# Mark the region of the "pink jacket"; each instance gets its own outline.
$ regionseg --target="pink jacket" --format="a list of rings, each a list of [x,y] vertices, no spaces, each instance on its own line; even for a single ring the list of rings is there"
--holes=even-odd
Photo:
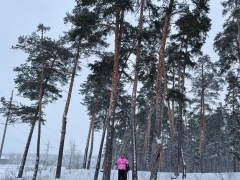
[[[128,160],[124,157],[124,158],[121,157],[117,159],[116,163],[118,167],[118,170],[126,170],[126,164],[128,164]]]

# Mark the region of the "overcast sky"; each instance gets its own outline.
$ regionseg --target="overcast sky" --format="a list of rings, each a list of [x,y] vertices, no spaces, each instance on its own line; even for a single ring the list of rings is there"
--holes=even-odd
[[[14,79],[16,74],[13,72],[13,68],[25,62],[27,56],[23,52],[11,50],[11,46],[17,44],[18,37],[21,35],[29,35],[36,30],[39,23],[43,23],[46,26],[50,26],[52,30],[45,35],[56,39],[62,32],[67,30],[67,26],[64,25],[63,18],[66,12],[70,12],[75,5],[75,0],[40,0],[36,1],[30,0],[9,0],[1,2],[0,11],[0,55],[1,63],[0,70],[1,74],[0,79],[0,97],[3,96],[8,100],[10,99],[11,92],[14,88]],[[89,71],[83,65],[83,69],[74,82],[73,96],[69,110],[65,144],[64,152],[69,149],[69,141],[74,139],[77,146],[76,148],[82,152],[83,155],[86,142],[87,134],[89,126],[89,117],[87,116],[86,109],[80,103],[82,100],[82,96],[78,95],[79,85],[86,80],[87,75]],[[64,108],[67,94],[63,92],[63,98],[52,104],[49,104],[44,110],[47,121],[45,125],[42,129],[41,153],[45,153],[46,145],[50,140],[50,153],[58,154],[62,116]],[[22,153],[24,150],[30,128],[30,126],[23,124],[16,124],[14,125],[9,125],[7,131],[3,153]],[[221,30],[223,21],[221,12],[222,8],[219,0],[211,0],[211,11],[210,18],[212,18],[212,30],[208,33],[209,35],[207,42],[203,49],[204,53],[209,55],[215,62],[218,58],[217,56],[213,51],[212,46],[215,35]],[[95,136],[94,150],[93,154],[97,154],[101,135],[100,133],[96,133]],[[31,143],[29,152],[34,153],[36,152],[36,143],[37,141],[36,130]],[[1,144],[5,120],[6,119],[0,115],[0,142]],[[13,99],[14,103],[18,103],[23,102],[16,95],[17,91],[15,90]],[[83,60],[83,64],[87,64],[87,62]],[[63,87],[67,91],[67,87]]]

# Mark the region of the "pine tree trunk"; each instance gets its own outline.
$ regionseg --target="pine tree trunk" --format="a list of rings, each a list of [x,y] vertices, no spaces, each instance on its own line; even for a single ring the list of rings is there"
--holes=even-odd
[[[94,180],[98,180],[98,177],[100,166],[101,161],[102,153],[103,146],[106,132],[106,126],[107,118],[107,114],[106,117],[103,127],[103,129],[102,136],[99,149],[98,157],[97,161],[96,168],[94,176]]]
[[[110,102],[107,119],[108,119],[107,124],[107,131],[106,146],[105,161],[104,159],[105,164],[104,165],[103,180],[110,180],[111,173],[112,153],[113,141],[114,135],[115,111],[117,96],[117,89],[119,81],[119,61],[121,42],[122,38],[124,11],[119,9],[116,13],[116,18],[115,39],[115,47],[114,62],[113,73],[112,84]]]
[[[154,134],[153,149],[151,173],[150,180],[156,180],[157,178],[157,173],[159,165],[161,146],[161,132],[162,126],[161,122],[162,118],[161,115],[162,105],[162,101],[158,102],[157,101],[158,105],[156,105],[156,107],[157,112],[156,115],[158,118],[157,117],[155,125]],[[161,97],[163,92],[163,90],[161,87]]]
[[[71,77],[67,99],[65,106],[65,107],[62,119],[62,126],[60,142],[58,157],[57,167],[56,171],[56,175],[55,178],[60,178],[61,174],[62,161],[63,155],[64,144],[66,131],[67,117],[69,107],[71,99],[71,96],[73,87],[74,79],[76,74],[76,70],[78,65],[79,54],[80,50],[79,44],[78,46],[75,60],[74,61],[74,65]]]
[[[182,102],[179,102],[179,115],[177,124],[178,138],[178,166],[179,168],[181,163],[182,167],[182,170],[183,168],[182,175],[182,179],[186,178],[186,166],[185,161],[183,157],[183,152],[182,147],[184,135],[183,125],[182,110]]]
[[[237,21],[238,33],[237,40],[237,44],[238,50],[237,48],[238,56],[238,60],[240,65],[240,18],[239,17],[235,19],[237,19],[236,23]],[[240,7],[235,7],[238,8]]]
[[[164,154],[163,147],[163,143],[161,144],[160,155],[160,169],[159,167],[161,173],[163,170],[164,164],[164,160],[163,157],[164,159],[164,155],[163,152]],[[164,135],[162,131],[162,137],[161,142],[165,141],[164,140]]]
[[[136,140],[136,122],[135,118],[136,104],[136,99],[138,80],[139,68],[140,54],[141,38],[142,34],[143,20],[143,16],[144,0],[141,0],[140,16],[139,20],[138,35],[138,40],[137,47],[136,58],[135,71],[133,88],[132,92],[131,103],[131,115],[130,119],[132,130],[131,128],[132,146],[132,180],[136,180],[138,179],[137,172],[137,159]]]
[[[182,118],[181,125],[182,123],[181,128],[181,153],[182,169],[183,169],[182,172],[182,177],[183,179],[186,178],[186,171],[187,167],[186,162],[184,158],[183,151],[183,144],[185,135],[184,134],[184,128],[183,113],[184,110],[182,108],[182,116],[181,116]],[[183,66],[182,81],[182,85],[181,89],[183,94],[185,94],[185,77],[186,71],[185,73],[186,68],[185,67],[185,63]],[[181,107],[183,108],[183,106],[181,103]],[[186,115],[185,117],[185,123],[186,121]],[[187,124],[185,128],[186,130],[187,128]]]
[[[36,160],[35,164],[35,168],[32,180],[36,180],[38,171],[39,164],[40,158],[40,147],[41,131],[41,123],[42,111],[42,107],[43,91],[43,87],[44,71],[44,59],[42,59],[42,70],[40,82],[39,93],[39,101],[38,105],[39,103],[38,120],[38,132],[37,145]],[[42,39],[43,37],[43,30],[42,32]]]
[[[200,140],[200,145],[199,149],[200,153],[200,172],[203,173],[204,173],[204,153],[203,148],[204,144],[204,140],[203,135],[204,137],[204,131],[203,133],[204,129],[203,118],[204,117],[203,110],[204,106],[203,102],[204,104],[203,98],[204,100],[204,89],[203,84],[204,82],[203,77],[204,79],[203,70],[203,63],[202,65],[202,76],[201,74],[202,78],[201,93],[201,101],[200,116],[200,132],[199,136]]]
[[[94,127],[92,127],[92,131],[91,142],[90,150],[88,159],[87,168],[88,169],[90,169],[91,160],[93,148],[94,136]]]
[[[83,169],[86,169],[87,160],[87,156],[88,152],[89,144],[91,134],[92,126],[93,117],[92,117],[89,128],[87,140],[85,150],[83,162]]]
[[[183,117],[183,104],[184,86],[184,82],[185,68],[183,63],[182,60],[179,60],[178,63],[178,88],[180,91],[182,95],[178,102],[178,118],[177,125],[178,143],[178,157],[177,159],[178,173],[179,176],[179,168],[181,164],[183,170],[182,171],[182,178],[183,180],[186,176],[186,166],[185,161],[183,157],[183,151],[182,147],[184,135],[184,131],[183,126],[184,128]]]
[[[205,93],[203,93],[203,118],[202,116],[203,120],[203,164],[205,164],[205,168],[204,166],[203,169],[204,167],[203,172],[207,172],[207,167],[206,156],[207,158],[206,153],[206,126],[205,111]],[[204,86],[203,88],[203,92],[205,92],[204,90]]]
[[[233,94],[232,105],[233,103],[232,108],[232,129],[233,129],[232,131],[233,145],[234,150],[236,146],[235,145],[235,112],[234,114],[235,108],[235,102],[234,104],[235,96],[235,92],[233,87]],[[235,153],[233,156],[233,172],[236,172],[236,168],[237,170],[236,166],[236,162]]]
[[[176,124],[174,118],[174,108],[175,104],[173,99],[171,104],[170,106],[170,101],[168,98],[167,102],[168,108],[168,114],[170,129],[170,158],[171,166],[173,170],[175,176],[178,176],[178,172],[179,172],[178,168],[177,159],[177,139]],[[164,78],[166,79],[164,84],[165,86],[165,90],[167,94],[169,93],[167,83],[167,74],[165,69],[164,74]],[[173,67],[173,84],[172,89],[175,89],[175,67]],[[171,108],[172,105],[172,110]]]
[[[91,130],[92,133],[91,138],[91,144],[88,160],[87,169],[90,169],[91,160],[93,148],[94,136],[94,126],[96,115],[97,108],[98,102],[98,98],[95,98],[95,104],[92,120],[92,122],[91,125],[92,123],[91,127],[92,125]]]
[[[153,102],[152,91],[152,87],[150,91],[151,96],[150,99],[149,112],[148,116],[147,127],[145,135],[144,153],[144,160],[145,170],[149,170],[149,156],[150,142],[150,138],[151,124],[153,108]]]
[[[174,122],[173,113],[171,109],[170,102],[169,98],[167,101],[168,115],[169,120],[170,132],[171,136],[175,135],[174,134]],[[164,74],[165,81],[164,86],[165,84],[165,90],[166,94],[170,94],[169,93],[167,85],[167,81],[166,70]]]
[[[23,172],[25,165],[25,163],[27,158],[29,147],[31,142],[32,136],[34,129],[36,121],[37,120],[34,120],[31,125],[31,128],[29,133],[27,142],[25,148],[21,163],[18,174],[18,176],[16,177],[21,178],[22,178]],[[37,119],[37,114],[35,116]]]
[[[90,167],[92,154],[93,149],[94,135],[94,122],[91,129],[92,134],[91,135],[91,139],[90,150],[87,162],[87,169],[91,168]]]
[[[172,113],[171,114],[172,120],[173,132],[175,132],[176,127],[175,122],[175,118],[174,120],[175,116],[174,118],[175,107],[175,104],[173,99],[171,104],[172,108]],[[175,70],[174,72],[175,68],[174,66],[173,68],[173,82],[172,89],[175,89]]]
[[[157,74],[156,91],[156,121],[154,133],[153,149],[153,153],[152,164],[150,180],[157,180],[157,176],[158,164],[160,155],[161,141],[161,137],[160,139],[162,125],[161,123],[162,119],[161,115],[162,97],[162,81],[164,66],[164,60],[165,48],[168,31],[170,24],[171,15],[172,11],[173,5],[174,0],[170,0],[168,8],[168,11],[166,15],[165,22],[163,30],[162,39],[160,47],[159,55],[158,70]]]
[[[164,138],[163,131],[161,131],[161,140],[162,144],[161,142],[160,153],[160,163],[159,161],[160,169],[159,167],[160,172],[162,172],[163,164],[163,144]],[[161,115],[162,119],[161,124],[163,124],[164,111],[165,105],[164,107],[165,98],[165,94],[166,90],[164,86],[164,90],[162,96],[162,106]],[[164,78],[164,83],[168,80]]]

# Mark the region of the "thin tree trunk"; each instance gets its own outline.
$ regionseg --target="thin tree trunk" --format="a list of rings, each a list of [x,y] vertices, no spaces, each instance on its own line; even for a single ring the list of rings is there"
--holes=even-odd
[[[235,145],[235,112],[234,114],[235,108],[235,103],[234,102],[235,96],[234,87],[233,89],[233,97],[232,102],[233,106],[232,107],[232,127],[233,125],[232,130],[233,128],[232,132],[233,144],[234,150],[236,146]],[[236,167],[236,159],[234,154],[233,156],[233,170],[235,173],[237,168]]]
[[[137,172],[137,159],[136,140],[136,122],[135,118],[136,106],[136,99],[138,80],[139,69],[140,53],[141,39],[142,34],[143,20],[143,12],[144,4],[145,0],[141,0],[140,16],[139,20],[138,35],[137,50],[136,54],[136,58],[135,71],[133,88],[132,92],[131,103],[131,115],[130,120],[132,128],[131,132],[132,140],[132,180],[136,180],[138,179]]]
[[[182,94],[178,101],[178,116],[177,127],[178,141],[178,145],[177,152],[178,150],[177,165],[178,169],[177,176],[179,176],[179,168],[181,164],[183,169],[182,174],[182,178],[183,180],[186,176],[186,165],[185,161],[183,157],[183,151],[182,147],[184,135],[184,131],[183,126],[184,128],[183,117],[183,104],[184,86],[184,78],[185,70],[184,65],[181,59],[180,61],[179,59],[178,64],[178,88]]]
[[[161,141],[161,137],[160,139],[162,125],[161,122],[162,121],[161,112],[162,100],[161,102],[162,96],[162,81],[164,66],[164,60],[165,48],[168,31],[170,25],[170,21],[172,12],[173,4],[174,0],[170,0],[167,13],[166,16],[163,31],[162,39],[160,47],[159,56],[158,69],[156,87],[156,121],[154,133],[153,152],[152,164],[150,180],[157,180],[157,176],[158,164],[160,155]]]
[[[89,129],[87,139],[85,150],[83,162],[83,169],[86,169],[87,160],[87,156],[88,152],[89,144],[91,134],[92,126],[93,117],[92,116],[91,121],[89,127]]]
[[[182,111],[181,112],[181,153],[182,169],[182,179],[186,178],[186,164],[183,153],[183,149],[182,145],[184,140],[183,141],[184,137],[184,128],[183,113],[184,109],[183,111],[183,105],[181,104]],[[185,73],[186,75],[185,68],[186,70],[185,65],[184,63],[183,67],[183,71],[181,75],[182,76],[182,80],[181,89],[183,96],[185,93],[185,87],[184,89],[185,83]],[[187,52],[187,49],[186,50]],[[187,127],[186,128],[187,130]]]
[[[167,102],[168,106],[168,112],[170,128],[170,156],[171,166],[173,170],[175,176],[178,176],[178,172],[177,155],[177,138],[176,125],[174,117],[174,113],[175,107],[174,99],[173,98],[172,102],[170,106],[170,101],[168,98]],[[175,67],[173,67],[173,82],[172,89],[175,89]],[[167,84],[167,80],[165,82],[165,89],[167,94],[169,93]],[[166,69],[164,72],[164,78],[167,79],[167,74]],[[172,110],[171,108],[172,105]]]
[[[25,148],[21,163],[18,174],[18,176],[16,177],[21,178],[22,178],[24,168],[26,160],[28,153],[29,147],[31,142],[32,136],[34,129],[36,121],[37,120],[34,120],[31,125],[30,131],[29,133],[27,142]],[[35,116],[37,119],[37,114]]]
[[[92,154],[93,149],[94,135],[94,126],[96,115],[97,108],[98,102],[98,97],[96,97],[95,100],[94,113],[93,113],[91,129],[92,131],[91,140],[91,144],[88,160],[87,169],[91,168],[90,167]]]
[[[203,150],[203,143],[204,145],[203,138],[203,115],[204,117],[203,112],[203,105],[204,107],[203,100],[204,96],[203,93],[204,95],[203,86],[203,77],[204,79],[203,72],[203,63],[202,65],[202,83],[201,87],[202,85],[201,90],[202,88],[201,97],[201,101],[200,116],[200,130],[199,128],[200,132],[199,134],[200,142],[199,150],[200,154],[200,172],[203,173],[204,171],[204,166],[203,168],[204,164],[203,161],[204,157]]]
[[[94,180],[98,180],[98,177],[100,166],[101,161],[102,153],[103,146],[106,132],[106,127],[107,117],[107,113],[106,116],[105,121],[103,125],[103,129],[102,136],[99,149],[98,157],[97,161],[96,168],[94,176]]]
[[[174,115],[175,109],[175,104],[173,99],[171,104],[172,106],[172,115],[171,113],[172,120],[173,132],[175,132],[175,128],[176,128],[174,117],[175,119]],[[175,68],[174,66],[173,68],[173,83],[172,88],[175,89],[175,70],[174,72]]]
[[[110,102],[107,118],[108,118],[107,123],[108,124],[107,129],[107,133],[106,148],[104,170],[102,179],[105,180],[110,180],[111,172],[112,155],[113,139],[114,135],[115,111],[117,96],[117,89],[119,81],[119,62],[120,50],[122,38],[124,11],[119,9],[116,13],[116,18],[115,39],[115,47],[114,62],[113,73],[112,84]]]
[[[238,51],[238,55],[239,65],[240,63],[240,18],[238,17],[236,18],[237,22],[236,20],[238,29],[237,41]],[[239,7],[237,3],[237,1],[235,1],[236,5],[235,3],[236,7],[236,8],[240,8]]]
[[[149,153],[150,139],[151,123],[152,118],[153,106],[153,102],[152,91],[152,87],[150,91],[151,96],[150,98],[149,113],[148,117],[147,126],[145,137],[145,142],[144,155],[144,159],[145,169],[148,170],[149,166]]]
[[[91,160],[93,148],[94,136],[94,121],[92,124],[91,133],[92,131],[91,138],[90,150],[87,162],[87,169],[90,169]]]
[[[159,165],[160,160],[161,144],[161,132],[162,128],[161,119],[162,119],[161,115],[162,105],[162,101],[160,101],[156,107],[157,111],[156,116],[158,117],[155,124],[154,133],[153,151],[152,165],[151,170],[151,175],[150,180],[156,180],[157,178],[157,173]],[[161,97],[163,92],[163,90],[161,87]]]
[[[67,117],[69,107],[71,99],[72,92],[74,80],[76,74],[76,70],[78,65],[79,54],[80,50],[79,44],[78,46],[75,60],[74,61],[74,65],[71,77],[71,79],[68,94],[67,100],[66,102],[64,111],[62,119],[62,126],[60,142],[58,157],[57,167],[56,171],[56,175],[55,178],[60,178],[61,174],[62,161],[63,155],[64,144],[66,131]]]
[[[40,147],[41,131],[41,123],[42,111],[42,107],[43,91],[43,87],[44,71],[44,59],[42,59],[42,69],[40,82],[39,93],[39,106],[38,110],[39,108],[38,115],[38,132],[37,145],[36,160],[35,164],[35,168],[32,180],[36,180],[38,171],[39,164],[40,158]],[[42,32],[42,40],[43,38],[43,30]]]
[[[203,118],[202,116],[203,122],[203,164],[205,164],[205,168],[204,166],[203,169],[204,167],[203,172],[207,172],[207,164],[206,159],[207,155],[206,154],[206,126],[205,111],[205,93],[203,93]],[[204,89],[205,89],[203,85],[203,92],[205,92]]]
[[[161,140],[162,144],[161,142],[160,155],[160,164],[159,162],[160,168],[159,167],[160,171],[161,172],[162,172],[163,162],[163,144],[164,138],[162,130],[161,132]],[[162,98],[162,106],[161,115],[162,119],[161,120],[161,124],[163,124],[164,110],[165,94],[166,91],[165,86],[163,91]],[[164,78],[164,83],[168,80]]]
[[[237,40],[238,53],[239,67],[240,65],[240,19],[238,16],[237,18],[238,33]],[[234,127],[235,126],[235,121],[234,106],[234,87],[233,90],[233,112],[232,110],[233,114],[232,121],[233,125]],[[236,172],[237,172],[236,163],[236,158],[234,154],[233,159],[233,171]],[[235,132],[235,127],[233,129],[233,132],[234,148],[234,150],[236,146],[235,145],[235,134],[234,130]],[[238,69],[238,76],[240,72],[240,66]],[[237,1],[235,1],[236,5],[237,7]],[[240,170],[240,165],[239,167],[239,172]]]

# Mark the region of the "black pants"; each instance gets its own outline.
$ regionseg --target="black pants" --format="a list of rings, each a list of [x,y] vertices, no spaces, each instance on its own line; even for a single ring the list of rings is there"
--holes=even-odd
[[[118,180],[126,180],[127,178],[127,174],[126,170],[118,170]]]

